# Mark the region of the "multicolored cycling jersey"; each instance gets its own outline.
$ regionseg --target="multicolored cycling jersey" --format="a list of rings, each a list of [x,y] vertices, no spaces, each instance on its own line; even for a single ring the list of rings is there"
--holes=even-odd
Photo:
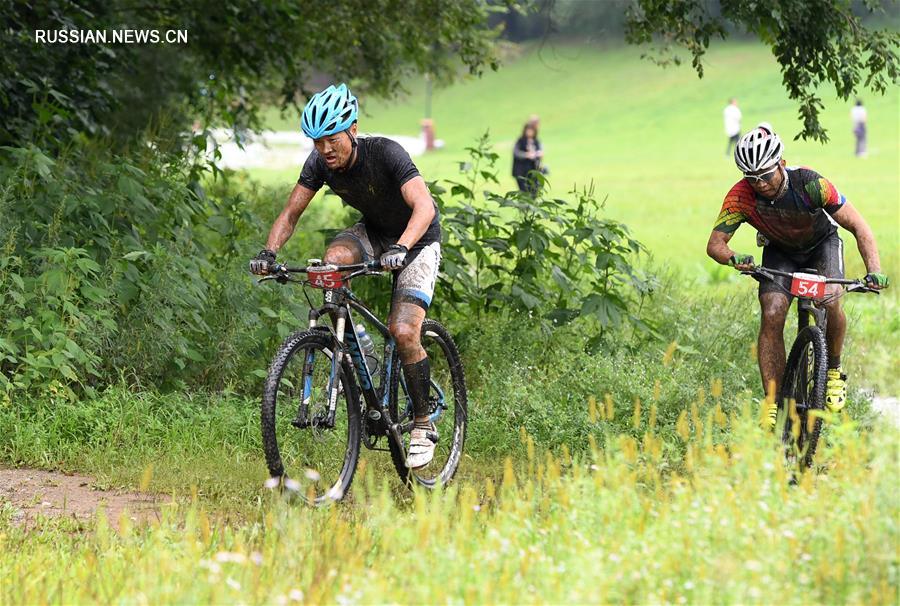
[[[811,169],[804,167],[787,167],[788,186],[784,194],[774,200],[769,200],[757,194],[746,179],[742,179],[734,185],[725,197],[720,213],[713,229],[730,234],[737,230],[741,223],[747,222],[777,247],[788,252],[807,252],[814,249],[829,236],[837,231],[837,224],[831,216],[846,203],[845,197],[826,179]]]

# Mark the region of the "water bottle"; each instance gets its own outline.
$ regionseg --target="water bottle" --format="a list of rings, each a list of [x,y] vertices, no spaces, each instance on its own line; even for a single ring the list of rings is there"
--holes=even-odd
[[[355,329],[358,344],[359,344],[363,358],[369,371],[373,372],[369,362],[369,358],[370,356],[374,358],[375,345],[371,337],[367,332],[362,324],[356,324]]]

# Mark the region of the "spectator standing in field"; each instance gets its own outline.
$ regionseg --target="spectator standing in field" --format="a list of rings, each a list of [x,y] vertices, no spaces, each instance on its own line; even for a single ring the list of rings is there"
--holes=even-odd
[[[725,133],[728,138],[725,153],[726,157],[730,157],[733,148],[737,143],[740,137],[741,131],[741,124],[742,114],[738,106],[736,98],[731,98],[723,112]]]
[[[866,130],[867,112],[861,100],[857,99],[855,104],[850,113],[853,124],[853,132],[855,136],[856,143],[855,148],[855,155],[858,157],[866,157],[867,153],[867,135]]]
[[[532,121],[530,120],[524,127],[522,134],[515,144],[513,152],[513,166],[512,173],[516,180],[520,191],[528,192],[533,195],[537,192],[538,184],[536,180],[529,177],[529,171],[540,171],[543,152],[541,144],[537,137],[537,130]]]

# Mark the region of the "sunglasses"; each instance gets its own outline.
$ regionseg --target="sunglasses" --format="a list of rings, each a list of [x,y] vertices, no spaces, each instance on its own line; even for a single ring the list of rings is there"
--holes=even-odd
[[[748,180],[752,182],[759,183],[764,181],[769,183],[773,178],[777,171],[779,167],[777,164],[775,167],[764,173],[756,175],[744,173],[744,177]]]

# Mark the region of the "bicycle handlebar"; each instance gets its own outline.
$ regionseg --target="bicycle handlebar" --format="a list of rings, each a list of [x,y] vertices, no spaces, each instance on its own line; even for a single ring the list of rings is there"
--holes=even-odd
[[[847,292],[870,292],[876,294],[880,294],[879,290],[868,287],[863,279],[847,279],[831,278],[825,277],[825,284],[837,284],[847,286]],[[761,277],[772,280],[774,275],[792,278],[795,273],[782,271],[755,265],[749,270],[742,270],[741,273],[745,275],[749,275],[757,277]]]
[[[321,271],[352,272],[360,271],[371,272],[379,272],[383,270],[380,260],[374,260],[360,263],[339,265],[337,264],[326,264],[316,260],[310,260],[310,265],[303,267],[289,267],[283,264],[273,264],[273,271],[270,273],[310,273],[310,271]]]
[[[290,282],[301,282],[297,280],[291,280],[290,273],[302,273],[306,274],[318,272],[351,272],[343,278],[349,280],[362,275],[378,275],[384,270],[379,259],[360,263],[339,265],[335,264],[326,264],[317,259],[311,259],[307,267],[290,267],[284,264],[275,263],[271,265],[271,271],[257,281],[275,280],[281,283]]]

